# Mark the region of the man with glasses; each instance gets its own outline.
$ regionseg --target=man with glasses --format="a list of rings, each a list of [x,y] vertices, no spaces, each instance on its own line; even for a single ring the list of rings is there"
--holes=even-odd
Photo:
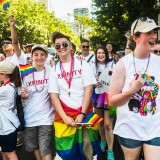
[[[10,16],[9,21],[9,23],[11,31],[11,38],[13,39],[9,39],[3,40],[1,44],[3,52],[4,52],[6,56],[6,60],[8,60],[12,62],[18,66],[20,65],[18,64],[25,64],[25,56],[23,52],[20,47],[19,43],[18,42],[18,37],[17,32],[15,26],[15,22],[16,24],[14,17],[12,16]]]
[[[81,47],[80,45],[81,51],[82,55],[81,53],[80,58],[85,60],[89,63],[94,63],[95,62],[95,58],[94,54],[90,54],[89,52],[90,44],[88,40],[84,39],[81,41]]]
[[[55,108],[56,112],[54,123],[55,131],[55,140],[56,148],[57,152],[62,159],[75,160],[75,159],[79,160],[88,159],[93,159],[93,153],[97,154],[97,159],[101,159],[102,153],[100,148],[100,144],[98,138],[98,131],[91,128],[79,126],[78,123],[81,123],[84,118],[88,112],[92,110],[91,98],[93,85],[97,82],[92,71],[89,65],[86,61],[82,61],[71,55],[72,46],[71,45],[70,37],[59,32],[54,32],[51,36],[52,43],[53,43],[60,60],[61,61],[57,62],[51,71],[49,79],[49,91],[51,98],[52,104]],[[85,45],[89,45],[88,43]]]

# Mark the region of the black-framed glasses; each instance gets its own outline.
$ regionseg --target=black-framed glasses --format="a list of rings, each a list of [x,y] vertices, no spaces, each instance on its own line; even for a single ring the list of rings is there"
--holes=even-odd
[[[62,42],[62,44],[58,43],[55,45],[55,49],[60,49],[61,47],[66,48],[70,45],[66,42]]]
[[[86,49],[84,48],[89,49],[89,46],[82,46],[83,49]]]
[[[11,44],[11,42],[7,41],[3,41],[1,44],[2,46],[6,44],[7,46],[7,44]]]
[[[134,32],[137,26],[139,20],[141,20],[143,22],[147,21],[147,17],[141,17],[139,18],[138,18],[134,26],[133,31],[133,36],[135,33]]]
[[[156,54],[160,54],[160,50],[154,50],[155,55]]]

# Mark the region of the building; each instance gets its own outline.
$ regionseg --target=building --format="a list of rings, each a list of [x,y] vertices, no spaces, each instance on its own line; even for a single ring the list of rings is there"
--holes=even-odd
[[[89,9],[87,8],[78,8],[74,9],[74,14],[78,14],[77,15],[89,17]],[[75,21],[76,21],[76,20],[75,19]]]

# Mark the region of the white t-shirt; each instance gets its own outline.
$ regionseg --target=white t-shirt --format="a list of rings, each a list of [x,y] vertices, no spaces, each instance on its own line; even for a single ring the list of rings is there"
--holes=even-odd
[[[86,59],[86,63],[87,61],[90,65],[91,64],[95,62],[95,55],[91,54],[89,54],[89,55],[85,57],[81,55],[79,56],[82,57],[85,61]]]
[[[51,67],[51,61],[53,57],[52,55],[48,54],[48,56],[44,65],[46,66],[44,67]]]
[[[8,84],[4,86],[1,86],[0,89],[0,135],[7,135],[15,131],[18,127],[20,123],[18,117],[16,115],[16,110],[14,105],[15,101],[14,102],[15,95],[15,91],[13,87]],[[12,85],[14,85],[13,82]]]
[[[25,77],[24,78],[23,83],[24,81],[24,87],[26,87],[29,91],[30,96],[29,97],[25,102],[24,111],[24,115],[27,128],[28,127],[38,126],[43,125],[50,125],[53,123],[54,117],[54,108],[51,103],[50,98],[50,96],[48,90],[48,84],[50,68],[46,68],[46,74],[44,78],[44,70],[42,71],[34,72],[34,79],[33,77],[33,73],[32,73]],[[40,91],[42,92],[37,92]],[[36,89],[37,87],[37,91]]]
[[[96,83],[96,80],[90,67],[86,62],[87,61],[81,61],[76,58],[74,58],[74,65],[73,69],[74,69],[70,88],[69,90],[68,84],[64,78],[62,77],[62,73],[60,67],[60,63],[58,62],[53,68],[50,74],[49,83],[49,92],[53,93],[57,93],[59,94],[59,98],[67,105],[72,108],[76,109],[82,106],[83,99],[84,93],[84,87]],[[65,71],[65,74],[69,75],[70,73],[70,62],[67,63],[62,63],[62,65]],[[68,94],[70,91],[70,97]],[[66,77],[69,78],[69,77],[70,76]]]
[[[113,68],[115,65],[114,61],[110,61],[112,62],[108,62],[107,64],[102,64],[98,63],[98,68],[97,68],[95,63],[93,63],[92,62],[91,67],[96,78],[97,76],[97,79],[99,75],[100,77],[100,75],[105,68],[106,70],[106,68],[110,70],[113,70]]]
[[[158,73],[160,66],[160,57],[156,55],[152,54],[151,55],[149,63],[146,74],[148,75],[145,79],[145,83],[143,87],[141,89],[142,93],[141,91],[140,93],[135,95],[135,99],[139,99],[140,105],[140,109],[136,110],[132,108],[131,110],[128,104],[130,100],[123,105],[118,107],[117,108],[117,117],[116,124],[114,129],[114,133],[122,137],[126,138],[130,138],[135,140],[146,141],[160,136],[160,87],[158,90],[156,86],[160,86],[160,80],[159,71]],[[122,58],[121,59],[125,65],[126,75],[124,86],[122,92],[123,92],[129,89],[131,83],[134,78],[135,71],[133,59],[133,54],[129,54]],[[148,59],[143,60],[141,59],[134,58],[135,60],[135,65],[137,73],[144,73],[146,69],[148,61]],[[153,106],[152,114],[148,113],[147,109],[148,103],[152,102]],[[133,104],[132,107],[136,107]]]
[[[26,57],[23,51],[21,49],[21,54],[19,58],[14,52],[12,56],[8,57],[6,57],[6,60],[8,60],[12,62],[18,66],[19,68],[19,64],[26,64]]]

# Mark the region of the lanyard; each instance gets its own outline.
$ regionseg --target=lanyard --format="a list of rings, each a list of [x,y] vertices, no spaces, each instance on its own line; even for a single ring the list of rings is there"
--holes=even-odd
[[[69,78],[67,78],[68,76],[67,72],[65,72],[65,70],[62,64],[62,62],[60,62],[60,67],[62,78],[63,76],[66,81],[68,85],[69,90],[70,90],[71,84],[71,83],[73,77],[74,65],[74,60],[73,56],[71,62],[70,67],[70,71]],[[68,93],[69,97],[70,95],[70,91]]]
[[[10,83],[12,81],[9,80],[7,81],[2,85],[4,86]]]

